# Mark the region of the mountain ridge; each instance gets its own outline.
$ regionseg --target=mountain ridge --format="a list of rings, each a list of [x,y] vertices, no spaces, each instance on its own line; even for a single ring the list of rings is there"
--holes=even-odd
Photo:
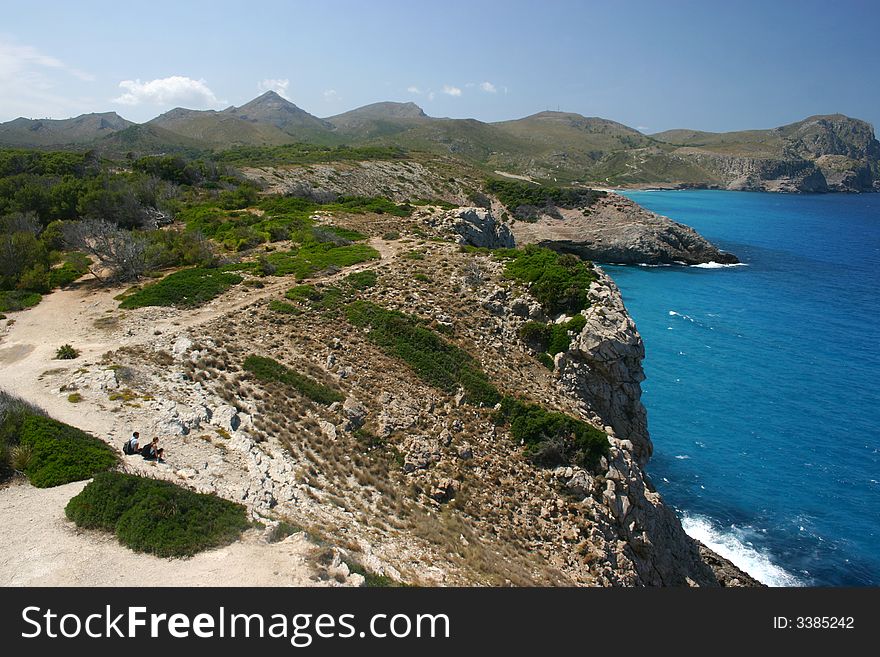
[[[489,172],[500,169],[533,178],[565,183],[623,187],[658,185],[668,187],[699,187],[788,192],[880,191],[880,146],[869,123],[840,114],[814,115],[790,124],[769,129],[722,132],[675,129],[648,135],[613,120],[567,112],[542,111],[519,119],[488,123],[474,119],[431,117],[414,102],[377,102],[325,118],[318,118],[271,90],[242,105],[221,110],[174,108],[142,124],[129,122],[113,112],[88,114],[62,120],[18,118],[0,125],[0,146],[25,147],[89,147],[112,151],[120,140],[112,135],[138,124],[163,129],[139,143],[146,152],[181,149],[181,140],[190,148],[222,150],[244,146],[276,146],[299,142],[321,145],[390,146],[458,157]]]

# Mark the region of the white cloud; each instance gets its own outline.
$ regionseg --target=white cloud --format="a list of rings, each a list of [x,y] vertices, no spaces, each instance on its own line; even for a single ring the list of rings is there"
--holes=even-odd
[[[443,93],[454,97],[458,97],[462,95],[462,90],[458,87],[447,85],[443,85]]]
[[[144,104],[159,105],[176,105],[187,106],[192,109],[198,109],[214,107],[224,105],[226,101],[221,101],[209,87],[204,79],[197,80],[184,76],[172,76],[143,82],[139,79],[121,81],[118,86],[125,92],[111,101],[119,104],[133,106]]]
[[[481,90],[488,93],[496,93],[497,89],[495,85],[488,81],[485,81],[479,84]]]
[[[326,102],[336,102],[342,99],[341,98],[337,91],[333,89],[328,89],[323,92],[323,95]]]
[[[0,39],[0,89],[4,90],[0,96],[0,121],[22,116],[43,118],[47,117],[64,118],[88,111],[87,98],[66,96],[66,91],[77,87],[78,81],[91,82],[95,77],[31,46],[23,45]]]
[[[290,81],[287,79],[265,79],[257,83],[258,90],[262,93],[269,91],[273,91],[285,99],[290,100],[287,94]]]
[[[435,99],[435,95],[434,91],[429,91],[427,95],[427,99],[430,101],[432,101]]]
[[[413,94],[419,95],[423,92],[419,89],[419,87],[413,85],[408,87],[407,88],[407,92]]]

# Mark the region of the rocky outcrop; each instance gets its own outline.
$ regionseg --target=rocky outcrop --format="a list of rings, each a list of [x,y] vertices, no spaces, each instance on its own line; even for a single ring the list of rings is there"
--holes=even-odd
[[[493,249],[498,248],[515,248],[515,239],[508,226],[504,223],[497,220],[490,211],[474,207],[464,207],[430,217],[426,221],[430,226],[438,228],[443,232],[453,235],[459,244]]]
[[[721,251],[691,228],[649,211],[619,194],[609,194],[584,211],[560,209],[561,220],[544,215],[536,223],[516,222],[512,228],[517,244],[535,243],[563,252],[573,253],[586,259],[615,264],[683,264],[690,265],[713,262],[730,264],[739,262],[735,255]]]
[[[711,172],[724,182],[723,187],[733,191],[759,191],[795,193],[799,192],[820,193],[829,191],[828,182],[819,167],[813,162],[798,158],[792,159],[757,158],[729,156],[697,151],[681,153]]]
[[[242,168],[242,173],[269,193],[310,197],[325,201],[340,196],[385,196],[399,202],[415,199],[426,199],[439,198],[464,203],[467,193],[458,183],[451,183],[434,171],[417,162],[409,161],[367,161],[363,162],[318,164],[303,166],[282,167]]]
[[[572,340],[569,350],[557,356],[556,363],[560,384],[569,395],[583,402],[584,407],[594,410],[616,435],[631,442],[633,454],[640,465],[644,465],[652,454],[652,446],[648,432],[646,411],[641,401],[641,383],[645,378],[641,364],[645,354],[643,343],[634,323],[624,307],[619,291],[609,277],[597,269],[599,281],[591,285],[590,293],[592,305],[583,311],[587,321],[583,330]]]
[[[738,191],[757,191],[795,193],[860,192],[880,190],[880,144],[875,137],[871,125],[860,120],[837,114],[811,117],[799,122],[769,130],[722,134],[679,131],[661,134],[659,138],[682,145],[672,153],[693,167],[694,172],[705,171],[705,180],[701,183],[695,180],[680,186],[718,187]]]
[[[583,330],[573,338],[569,349],[556,357],[559,384],[566,395],[578,401],[584,414],[597,414],[604,424],[612,446],[601,488],[602,512],[607,514],[609,525],[625,545],[624,553],[638,574],[639,583],[647,585],[695,585],[706,586],[751,584],[751,578],[712,552],[713,560],[706,559],[700,550],[707,550],[686,534],[674,512],[666,505],[643,470],[652,452],[645,409],[641,401],[642,362],[644,349],[640,335],[625,308],[618,288],[605,273],[598,269],[599,280],[590,287],[591,306],[584,311],[587,321]],[[573,477],[567,484],[570,490],[589,490],[596,487],[587,485]]]

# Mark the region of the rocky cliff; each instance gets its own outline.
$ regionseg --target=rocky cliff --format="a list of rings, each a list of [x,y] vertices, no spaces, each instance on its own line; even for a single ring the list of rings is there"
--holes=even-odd
[[[706,172],[704,186],[718,186],[732,190],[783,192],[860,192],[880,190],[880,144],[875,137],[872,127],[866,122],[838,114],[810,117],[802,121],[772,130],[722,134],[673,131],[654,136],[680,146],[673,154]]]
[[[587,210],[573,210],[559,209],[560,218],[544,215],[535,223],[517,221],[511,226],[518,245],[536,243],[560,251],[573,253],[583,258],[605,263],[624,264],[682,264],[691,265],[712,262],[730,264],[739,262],[735,255],[721,251],[691,228],[649,211],[623,196],[613,193],[598,201]]]
[[[752,580],[722,560],[709,564],[642,471],[652,449],[640,396],[642,342],[614,284],[601,271],[590,289],[584,327],[550,371],[519,337],[519,330],[531,317],[549,321],[526,288],[504,276],[503,263],[490,255],[465,252],[451,236],[456,223],[402,222],[399,217],[353,216],[338,223],[369,234],[382,260],[316,276],[312,283],[325,300],[355,270],[372,269],[378,284],[359,291],[358,298],[415,316],[421,324],[474,357],[498,390],[589,422],[607,434],[611,449],[596,467],[539,467],[524,457],[523,450],[495,420],[495,410],[467,403],[460,391],[438,389],[426,383],[411,366],[378,348],[367,332],[348,323],[342,310],[329,304],[306,303],[294,313],[275,309],[292,282],[282,279],[257,279],[233,289],[200,311],[143,308],[108,318],[100,305],[95,311],[103,341],[120,347],[68,369],[35,367],[42,394],[69,408],[65,397],[75,390],[82,397],[74,413],[88,418],[114,446],[134,427],[160,437],[168,453],[168,465],[127,460],[127,467],[244,503],[269,527],[283,520],[336,547],[376,573],[407,582],[426,585],[690,585],[749,584]],[[266,355],[343,393],[343,403],[315,404],[281,384],[261,382],[241,367],[248,354]],[[404,235],[397,239],[378,238],[393,227]],[[719,580],[717,562],[736,575]],[[75,305],[90,313],[95,303]],[[91,316],[76,324],[91,328]]]

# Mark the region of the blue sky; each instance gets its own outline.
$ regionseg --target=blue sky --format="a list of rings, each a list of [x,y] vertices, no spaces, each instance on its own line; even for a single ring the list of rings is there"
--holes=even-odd
[[[0,122],[20,116],[62,118],[86,112],[115,110],[130,120],[143,121],[176,106],[204,109],[243,104],[264,90],[275,89],[307,111],[323,117],[382,100],[415,101],[433,116],[472,117],[489,122],[522,117],[547,108],[614,119],[647,132],[683,127],[715,131],[771,127],[819,113],[839,112],[880,123],[880,20],[880,2],[872,0],[827,2],[775,0],[733,2],[658,0],[588,2],[447,0],[431,2],[387,0],[263,1],[84,2],[4,3],[0,34]]]

